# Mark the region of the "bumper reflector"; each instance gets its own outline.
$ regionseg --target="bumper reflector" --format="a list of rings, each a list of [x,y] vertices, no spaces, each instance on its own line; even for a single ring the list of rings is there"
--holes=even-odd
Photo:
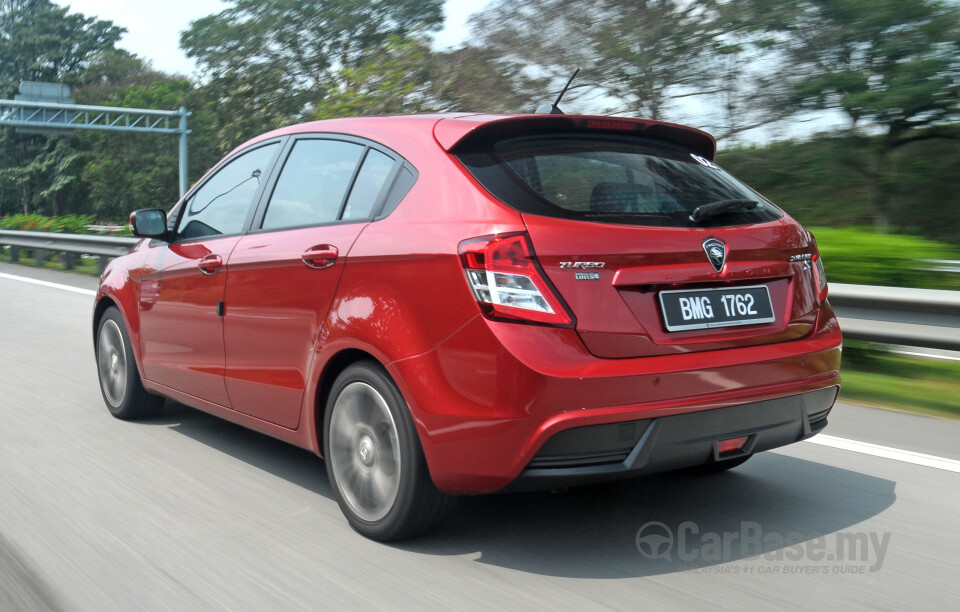
[[[742,450],[749,438],[748,436],[741,437],[718,441],[718,453],[721,455],[728,453],[738,452]]]

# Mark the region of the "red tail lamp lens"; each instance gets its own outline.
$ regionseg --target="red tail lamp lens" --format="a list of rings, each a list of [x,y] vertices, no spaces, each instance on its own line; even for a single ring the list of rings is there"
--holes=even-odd
[[[485,315],[491,318],[500,318],[568,326],[573,324],[573,317],[546,279],[533,253],[526,233],[518,233],[495,236],[488,236],[467,240],[461,243],[459,251],[469,284]]]

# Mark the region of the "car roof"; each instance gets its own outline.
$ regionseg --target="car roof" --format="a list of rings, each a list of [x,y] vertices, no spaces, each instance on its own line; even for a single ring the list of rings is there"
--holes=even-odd
[[[281,136],[316,133],[352,135],[372,140],[403,153],[404,144],[416,140],[433,140],[445,150],[452,151],[458,144],[477,138],[534,130],[627,132],[670,141],[686,146],[708,159],[713,159],[716,149],[716,141],[710,134],[689,126],[652,120],[623,117],[586,115],[512,114],[442,113],[430,114],[341,118],[315,121],[291,125],[258,136],[241,145],[236,150],[243,149],[255,143]]]

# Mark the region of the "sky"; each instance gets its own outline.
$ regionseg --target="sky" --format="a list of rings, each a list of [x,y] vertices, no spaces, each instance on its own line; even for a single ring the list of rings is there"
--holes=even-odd
[[[53,0],[57,4],[70,7],[71,11],[112,21],[128,30],[119,46],[152,62],[154,68],[165,72],[191,75],[195,69],[193,61],[187,58],[179,47],[180,32],[188,27],[190,22],[222,10],[226,6],[219,0],[163,0],[155,1],[133,0]],[[455,46],[464,40],[468,33],[466,22],[468,16],[489,4],[491,0],[446,0],[444,7],[446,27],[435,36],[435,45],[439,48]]]

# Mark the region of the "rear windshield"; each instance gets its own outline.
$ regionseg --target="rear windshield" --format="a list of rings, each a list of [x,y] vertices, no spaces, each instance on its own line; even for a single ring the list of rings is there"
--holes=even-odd
[[[665,141],[609,136],[538,136],[476,145],[456,153],[459,160],[492,195],[521,212],[551,216],[623,224],[680,227],[715,227],[765,222],[781,218],[783,213],[767,200],[710,161]],[[735,205],[695,222],[690,215],[700,206],[728,200],[748,201],[746,205]]]

